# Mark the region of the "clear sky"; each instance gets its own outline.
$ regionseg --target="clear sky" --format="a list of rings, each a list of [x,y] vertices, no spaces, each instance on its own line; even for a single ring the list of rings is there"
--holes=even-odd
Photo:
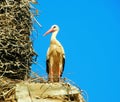
[[[68,78],[77,84],[82,90],[86,90],[89,98],[89,102],[120,102],[120,74],[120,0],[39,0],[38,2],[39,4],[35,7],[39,9],[39,15],[36,19],[41,23],[43,27],[39,28],[36,24],[35,28],[37,29],[38,34],[34,32],[33,36],[34,40],[34,48],[38,55],[37,65],[33,65],[33,70],[37,73],[42,76],[47,76],[45,67],[46,53],[49,46],[50,39],[51,35],[45,37],[41,36],[54,24],[59,25],[60,31],[57,37],[62,44],[65,50],[66,56],[65,70],[63,76]]]

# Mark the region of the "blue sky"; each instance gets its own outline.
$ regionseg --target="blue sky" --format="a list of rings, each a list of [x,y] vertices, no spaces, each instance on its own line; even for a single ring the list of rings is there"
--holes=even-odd
[[[57,37],[62,44],[65,50],[66,55],[66,59],[65,70],[63,76],[68,78],[74,82],[82,89],[87,91],[89,99],[89,102],[120,102],[119,94],[120,88],[119,89],[120,83],[120,41],[120,1],[116,0],[65,0],[38,0],[38,5],[34,6],[39,9],[40,16],[37,17],[37,20],[41,23],[43,27],[39,28],[36,24],[35,27],[37,30],[38,34],[33,33],[34,41],[34,48],[38,55],[37,65],[33,65],[32,68],[35,72],[42,76],[46,76],[45,68],[46,52],[49,45],[51,34],[45,37],[41,36],[54,24],[58,24],[60,28],[60,31]]]

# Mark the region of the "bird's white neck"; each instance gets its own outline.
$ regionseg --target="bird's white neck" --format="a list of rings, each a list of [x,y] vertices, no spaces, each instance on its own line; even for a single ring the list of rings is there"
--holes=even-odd
[[[51,40],[56,40],[56,38],[58,31],[56,31],[52,33]]]

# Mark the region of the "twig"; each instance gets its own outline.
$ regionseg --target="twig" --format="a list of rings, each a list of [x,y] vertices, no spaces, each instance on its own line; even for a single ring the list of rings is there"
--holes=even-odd
[[[40,26],[38,27],[42,27],[42,25],[37,21],[35,17],[33,17],[34,21]]]
[[[3,73],[0,77],[3,77],[6,72],[7,68],[8,67],[6,67]]]

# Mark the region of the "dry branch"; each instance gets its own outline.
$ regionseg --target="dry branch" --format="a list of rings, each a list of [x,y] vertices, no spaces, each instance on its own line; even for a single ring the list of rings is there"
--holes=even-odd
[[[33,49],[32,44],[32,42],[29,36],[32,29],[32,17],[34,16],[30,11],[30,6],[28,1],[22,0],[0,0],[0,57],[0,76],[4,76],[3,75],[10,78],[24,79],[28,77],[29,77],[30,69],[31,71],[30,67],[34,59],[33,58],[36,54]]]

